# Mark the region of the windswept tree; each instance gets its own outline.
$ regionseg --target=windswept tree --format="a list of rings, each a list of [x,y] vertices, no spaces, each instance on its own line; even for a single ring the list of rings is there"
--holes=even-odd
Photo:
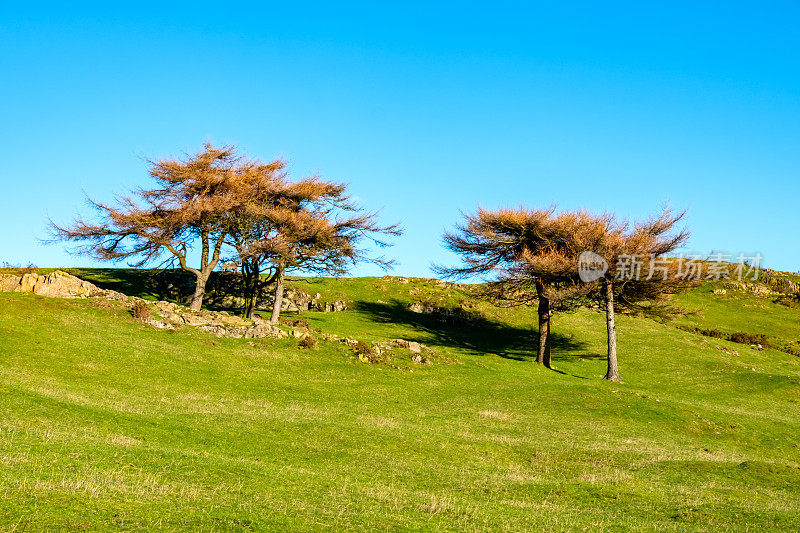
[[[584,210],[556,213],[554,208],[539,210],[521,209],[490,211],[480,209],[476,215],[465,215],[466,221],[444,237],[446,246],[462,257],[463,265],[456,267],[434,267],[444,277],[456,278],[481,277],[489,281],[487,293],[492,297],[525,305],[538,304],[539,333],[537,361],[550,367],[550,316],[555,309],[573,307],[588,295],[599,299],[606,309],[608,369],[605,378],[616,381],[620,379],[617,360],[615,305],[627,310],[654,312],[659,301],[686,286],[687,282],[674,275],[678,264],[663,257],[681,246],[688,237],[687,231],[673,232],[674,227],[684,216],[666,209],[660,214],[631,227],[610,214],[594,215]],[[583,279],[578,268],[579,259],[587,252],[592,252],[598,260],[606,263],[607,270],[591,280]]]
[[[149,174],[156,182],[156,188],[140,189],[128,195],[120,196],[111,204],[88,200],[89,205],[98,213],[94,220],[78,218],[70,225],[64,226],[51,222],[50,228],[55,239],[78,243],[76,252],[88,254],[98,259],[114,261],[128,260],[132,266],[139,267],[158,260],[164,265],[177,261],[182,269],[194,275],[196,281],[191,303],[191,309],[200,310],[209,276],[218,264],[228,230],[229,213],[242,201],[237,195],[238,185],[243,175],[251,174],[254,163],[243,160],[232,146],[215,147],[208,143],[200,153],[180,159],[165,159],[150,162]],[[189,251],[199,243],[200,249],[199,265],[189,265]]]
[[[526,305],[536,302],[539,328],[538,333],[537,361],[550,368],[550,320],[554,302],[563,308],[583,290],[577,279],[577,258],[581,251],[596,244],[607,231],[602,222],[584,212],[558,213],[552,208],[533,210],[524,208],[490,211],[481,209],[474,215],[465,215],[465,222],[458,225],[455,231],[444,234],[445,246],[461,257],[463,265],[454,267],[435,266],[434,270],[442,277],[460,279],[479,277],[489,282],[487,294],[496,299]]]
[[[595,216],[584,210],[555,213],[540,234],[547,239],[543,246],[536,250],[526,249],[520,261],[512,268],[505,284],[514,287],[533,279],[538,301],[540,329],[538,361],[550,368],[551,359],[550,318],[553,311],[572,309],[580,305],[590,288],[580,281],[577,265],[581,252],[599,247],[604,240],[618,231],[614,217],[608,214]],[[540,332],[544,326],[544,340]]]
[[[261,288],[257,278],[263,269],[268,269],[275,283],[271,322],[277,322],[280,314],[286,273],[294,271],[332,275],[343,275],[349,267],[359,262],[370,262],[388,269],[393,262],[380,256],[373,256],[361,244],[367,240],[381,248],[389,245],[384,237],[401,235],[402,231],[398,225],[381,226],[377,220],[377,213],[365,211],[350,200],[344,184],[329,182],[315,178],[307,178],[292,182],[283,174],[275,173],[259,186],[254,185],[249,199],[233,216],[234,222],[231,237],[238,254],[238,259],[254,279],[252,287]],[[252,294],[248,302],[257,301],[257,294]],[[247,310],[251,316],[254,308],[252,302]]]
[[[237,265],[241,268],[242,280],[243,314],[251,319],[264,288],[275,282],[278,270],[271,264],[262,243],[275,233],[274,225],[265,217],[264,204],[272,204],[279,201],[286,183],[285,163],[279,159],[267,164],[254,163],[249,167],[250,172],[245,175],[240,175],[236,185],[237,195],[240,199],[235,208],[228,213],[226,223],[228,231],[228,242],[235,252],[235,258],[227,264]],[[261,276],[267,274],[266,278]]]
[[[491,211],[479,208],[476,214],[464,214],[464,222],[458,224],[455,230],[444,234],[443,239],[445,246],[460,257],[462,264],[458,266],[433,265],[434,272],[446,279],[462,279],[478,278],[484,280],[491,289],[484,295],[505,301],[528,305],[534,300],[533,293],[538,299],[538,362],[544,365],[548,347],[548,337],[550,313],[549,299],[544,290],[544,284],[540,279],[519,274],[523,258],[531,253],[539,253],[548,246],[550,233],[547,229],[551,223],[554,209],[529,210],[525,208]]]
[[[689,239],[689,232],[685,229],[675,232],[675,227],[684,216],[686,212],[676,213],[666,208],[662,212],[634,225],[630,229],[627,224],[615,224],[590,250],[596,252],[608,261],[608,269],[594,293],[605,307],[607,330],[607,371],[604,378],[611,381],[620,381],[617,357],[617,342],[615,312],[616,307],[634,311],[644,311],[651,314],[666,297],[687,287],[691,283],[678,275],[678,263],[665,256],[682,246]]]

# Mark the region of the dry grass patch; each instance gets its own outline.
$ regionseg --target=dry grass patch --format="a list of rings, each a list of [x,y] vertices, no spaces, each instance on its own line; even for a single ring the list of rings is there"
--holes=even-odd
[[[510,415],[498,411],[490,410],[483,410],[478,413],[481,417],[490,419],[494,419],[498,420],[507,421],[511,419]]]

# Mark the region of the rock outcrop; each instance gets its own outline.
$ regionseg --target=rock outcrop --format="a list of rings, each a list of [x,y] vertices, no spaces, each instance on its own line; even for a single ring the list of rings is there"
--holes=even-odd
[[[335,340],[343,343],[352,348],[361,361],[373,363],[390,361],[384,355],[388,348],[400,348],[410,351],[410,359],[415,363],[425,365],[430,365],[432,361],[425,355],[434,352],[425,345],[415,341],[410,341],[403,339],[392,339],[388,341],[384,341],[369,343],[364,342],[351,337],[338,338],[336,335],[324,335],[325,340]]]
[[[319,292],[313,296],[299,290],[288,289],[282,301],[281,311],[309,311],[332,312],[342,311],[347,309],[346,301],[338,300],[332,302],[322,301]]]
[[[252,321],[231,315],[224,311],[201,310],[196,312],[177,304],[163,301],[151,302],[111,290],[103,289],[60,270],[44,275],[29,273],[18,275],[0,273],[0,292],[32,293],[41,296],[60,298],[81,298],[96,297],[121,302],[131,308],[139,302],[144,302],[151,307],[151,316],[140,320],[144,323],[160,329],[174,329],[181,326],[190,326],[210,333],[218,337],[249,338],[284,338],[288,336],[287,332],[258,318]]]
[[[111,290],[101,289],[91,283],[78,278],[60,270],[57,270],[45,275],[34,273],[27,273],[20,275],[16,275],[4,273],[0,274],[0,292],[32,293],[37,295],[58,298],[74,298],[101,297],[124,302],[128,297],[121,293]]]
[[[153,303],[153,312],[159,315],[161,320],[151,319],[150,324],[156,327],[170,329],[184,325],[194,327],[212,334],[218,337],[245,338],[286,338],[288,334],[280,328],[258,318],[251,321],[230,314],[225,311],[212,311],[206,310],[192,311],[187,308],[171,302],[158,301]]]

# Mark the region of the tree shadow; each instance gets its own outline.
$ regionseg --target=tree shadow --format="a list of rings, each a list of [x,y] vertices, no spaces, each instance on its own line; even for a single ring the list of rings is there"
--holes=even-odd
[[[562,352],[552,352],[551,358],[553,362],[575,360],[573,359],[594,360],[606,360],[608,355],[587,351],[588,345],[587,343],[581,343],[581,347],[582,351]]]
[[[402,301],[394,300],[389,303],[380,303],[364,301],[355,301],[355,310],[368,315],[374,321],[379,322],[404,324],[418,330],[421,335],[405,340],[422,342],[430,346],[452,347],[464,350],[475,355],[495,355],[508,359],[523,361],[537,358],[537,329],[512,326],[474,313],[466,317],[461,314],[420,313],[411,310]],[[564,335],[551,332],[551,351],[554,356],[562,352],[572,352],[586,348],[586,344]]]
[[[158,297],[162,295],[153,290],[153,284],[152,280],[158,276],[160,271],[155,269],[111,268],[70,268],[65,270],[69,273],[92,283],[102,289],[114,290],[130,296],[145,297]]]
[[[119,269],[107,268],[81,269],[75,268],[67,271],[80,278],[90,282],[102,289],[111,289],[130,296],[168,301],[188,305],[191,301],[195,286],[195,278],[191,273],[178,269]],[[236,312],[242,308],[243,301],[241,297],[242,285],[240,273],[213,271],[208,281],[203,305],[207,309],[218,311],[222,310]],[[262,310],[272,302],[266,283],[260,292],[257,307]]]

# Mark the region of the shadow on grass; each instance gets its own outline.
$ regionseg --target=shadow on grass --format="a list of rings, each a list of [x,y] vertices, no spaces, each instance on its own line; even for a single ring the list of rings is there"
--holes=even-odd
[[[537,359],[537,330],[533,328],[520,328],[497,321],[475,315],[467,321],[452,322],[435,313],[419,313],[412,311],[402,302],[381,303],[362,301],[357,301],[354,310],[368,315],[374,321],[407,325],[424,334],[416,338],[406,338],[406,340],[421,342],[433,346],[451,347],[460,349],[476,355],[497,355],[504,358],[522,361]],[[552,345],[551,350],[554,361],[559,353],[573,352],[587,348],[584,343],[563,335],[552,333],[551,338]]]
[[[192,274],[178,269],[151,269],[101,268],[86,269],[74,268],[67,271],[71,274],[90,282],[103,289],[114,290],[130,296],[168,301],[188,305],[193,294],[196,280]],[[214,271],[211,275],[207,285],[204,300],[204,307],[211,310],[237,312],[241,307],[241,300],[237,301],[236,297],[241,293],[241,280],[238,273],[220,272]],[[262,290],[259,306],[263,309],[267,304],[267,290]]]
[[[153,280],[158,278],[161,272],[159,269],[111,268],[70,268],[65,270],[69,273],[92,283],[102,289],[113,290],[127,295],[146,298],[163,296],[153,290]]]

